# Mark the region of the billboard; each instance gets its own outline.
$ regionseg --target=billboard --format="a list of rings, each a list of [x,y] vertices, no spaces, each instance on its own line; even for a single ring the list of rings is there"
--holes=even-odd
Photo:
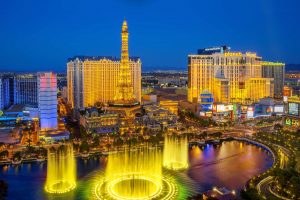
[[[254,108],[249,106],[247,110],[247,118],[253,118],[254,116]]]
[[[283,113],[284,111],[284,106],[282,105],[275,105],[274,108],[274,112],[277,113]]]
[[[201,107],[203,111],[211,111],[213,106],[211,105],[213,104],[202,104]]]
[[[292,103],[288,103],[288,114],[290,115],[299,116],[299,104],[298,103],[290,102]]]

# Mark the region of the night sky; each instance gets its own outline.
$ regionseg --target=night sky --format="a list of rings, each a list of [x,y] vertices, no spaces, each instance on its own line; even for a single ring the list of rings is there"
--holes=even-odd
[[[120,57],[120,34],[122,22],[125,17],[128,22],[129,30],[129,52],[131,56],[140,56],[143,63],[143,70],[156,69],[180,69],[185,70],[187,65],[187,54],[196,53],[198,48],[222,45],[230,45],[233,50],[252,51],[256,52],[266,60],[290,63],[300,63],[300,0],[294,0],[195,0],[67,0],[0,0],[0,70],[32,71],[37,70],[65,71],[67,58],[77,55],[92,55],[115,56]]]

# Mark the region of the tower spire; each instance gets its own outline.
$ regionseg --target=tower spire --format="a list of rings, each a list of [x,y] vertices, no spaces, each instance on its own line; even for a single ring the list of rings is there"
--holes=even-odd
[[[133,84],[129,62],[128,41],[128,34],[129,36],[127,22],[124,18],[124,20],[122,26],[121,37],[122,41],[121,52],[121,60],[119,73],[119,77],[118,81],[116,94],[114,99],[115,103],[120,104],[131,104],[136,102],[136,101],[133,89]]]

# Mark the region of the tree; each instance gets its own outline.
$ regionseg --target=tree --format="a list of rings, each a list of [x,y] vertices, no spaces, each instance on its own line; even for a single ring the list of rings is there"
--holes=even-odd
[[[124,143],[123,139],[121,137],[117,137],[114,141],[114,145],[116,145],[118,147],[122,146]]]
[[[252,189],[245,190],[241,190],[240,196],[241,194],[242,199],[249,200],[260,200],[262,199],[256,190],[251,188]]]
[[[8,189],[8,185],[5,181],[1,180],[0,181],[0,200],[4,200],[7,195]]]
[[[107,150],[110,151],[111,145],[112,144],[108,143],[106,145]]]
[[[151,135],[149,139],[150,143],[153,145],[158,145],[160,140],[159,141],[159,137],[152,135]]]
[[[16,153],[13,155],[13,160],[21,160],[21,152],[19,151],[18,152],[14,152]]]
[[[282,126],[282,125],[277,123],[277,124],[274,125],[274,130],[275,132],[280,131],[281,131],[283,127]]]
[[[2,159],[6,159],[8,156],[8,151],[6,150],[1,152],[0,153],[0,158]]]
[[[98,147],[100,145],[100,141],[99,136],[95,136],[93,139],[93,147]]]
[[[101,102],[97,101],[94,105],[98,108],[101,108],[105,105]]]
[[[31,153],[35,153],[35,148],[32,146],[28,145],[26,148],[26,153],[31,154]]]
[[[26,141],[29,147],[31,146],[31,143],[32,141],[29,137]]]
[[[203,200],[203,198],[202,194],[198,194],[187,198],[187,200]]]
[[[83,153],[90,151],[89,150],[89,145],[87,141],[85,140],[81,143],[80,148],[80,152]]]
[[[88,134],[85,128],[81,125],[80,126],[80,134],[81,138],[82,138],[86,139]]]
[[[80,145],[76,143],[73,143],[73,149],[77,151],[77,153],[80,147]]]

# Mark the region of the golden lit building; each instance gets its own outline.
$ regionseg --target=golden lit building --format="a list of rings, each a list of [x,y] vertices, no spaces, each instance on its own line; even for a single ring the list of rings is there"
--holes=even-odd
[[[247,96],[250,98],[248,99],[256,102],[260,101],[258,100],[265,97],[273,97],[274,92],[274,88],[273,79],[271,78],[251,78],[246,81],[247,92]]]
[[[121,62],[119,70],[119,74],[117,86],[117,90],[115,95],[113,104],[116,105],[134,105],[137,103],[141,103],[141,100],[137,101],[134,91],[133,83],[133,77],[131,76],[131,72],[129,60],[128,43],[128,29],[127,22],[124,20],[123,22],[121,36],[122,40],[121,55]]]
[[[253,53],[232,52],[229,47],[225,46],[212,48],[199,49],[197,55],[188,55],[188,101],[193,102],[199,102],[199,95],[204,91],[208,91],[212,93],[216,102],[225,102],[223,103],[234,102],[243,103],[249,100],[252,101],[257,101],[257,99],[265,97],[273,97],[272,91],[273,83],[270,79],[265,79],[266,83],[270,83],[269,88],[266,89],[260,86],[263,81],[262,74],[262,58]],[[262,90],[256,93],[256,96],[248,96],[253,93],[253,88],[261,88]],[[257,77],[260,81],[254,81]]]
[[[274,80],[274,96],[278,98],[282,98],[283,96],[283,92],[285,77],[285,65],[284,63],[276,62],[268,62],[264,61],[263,63],[262,61],[262,77],[267,78],[273,78]]]
[[[130,101],[139,104],[141,103],[141,60],[136,57],[128,57],[128,34],[126,21],[124,21],[122,28],[122,51],[121,60],[111,57],[95,57],[81,56],[72,58],[67,62],[68,97],[68,101],[72,106],[74,108],[82,108],[90,106],[94,106],[96,102],[101,102],[107,104],[126,102]]]
[[[99,111],[97,108],[93,107],[91,108],[87,108],[84,110],[80,111],[80,116],[79,120],[81,125],[89,132],[98,133],[109,133],[118,132],[119,128],[120,122],[118,114]]]
[[[178,108],[179,104],[178,101],[168,100],[162,100],[159,102],[159,106],[163,108],[168,109],[172,113],[176,115],[178,115]]]
[[[218,100],[217,101],[225,103],[229,103],[230,102],[230,98],[229,94],[230,94],[229,80],[224,78],[215,78],[214,81],[214,86],[213,97]]]

